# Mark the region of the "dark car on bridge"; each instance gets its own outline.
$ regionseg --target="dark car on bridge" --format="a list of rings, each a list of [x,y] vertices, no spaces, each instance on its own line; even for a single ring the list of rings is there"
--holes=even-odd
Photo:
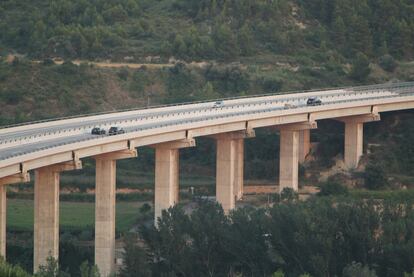
[[[125,130],[119,127],[116,127],[114,126],[110,128],[108,132],[108,135],[113,135],[124,134],[125,132]]]
[[[105,130],[98,127],[96,127],[92,129],[91,132],[92,135],[102,135],[106,134],[106,131]]]
[[[321,105],[322,103],[321,99],[320,99],[317,97],[310,97],[309,99],[308,97],[307,104],[309,106],[314,106]]]

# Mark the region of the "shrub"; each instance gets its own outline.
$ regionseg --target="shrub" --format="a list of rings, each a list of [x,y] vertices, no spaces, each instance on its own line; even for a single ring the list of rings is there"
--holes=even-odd
[[[298,194],[291,188],[284,188],[281,193],[280,196],[281,200],[292,201],[297,200],[298,198]]]
[[[129,76],[129,72],[127,68],[126,67],[122,67],[117,73],[118,77],[122,80],[126,81],[127,80]]]
[[[384,167],[380,164],[378,163],[374,163],[370,162],[366,167],[364,176],[365,186],[368,189],[380,189],[388,186],[388,182],[385,171]]]
[[[380,57],[379,61],[379,65],[385,70],[389,72],[393,72],[397,66],[397,63],[393,57],[392,55],[387,54],[381,57]]]
[[[284,275],[283,271],[279,270],[278,271],[273,273],[271,277],[285,277],[285,273]]]
[[[362,53],[358,53],[355,59],[352,64],[352,68],[350,73],[350,77],[355,80],[360,81],[360,82],[366,80],[371,71],[370,66],[369,60],[368,60],[367,56]]]
[[[54,59],[49,58],[45,58],[43,61],[43,65],[48,66],[53,65],[56,63],[52,60]]]
[[[139,209],[141,213],[145,213],[151,210],[151,206],[147,203],[145,203],[139,208],[141,209]]]
[[[377,277],[377,276],[374,270],[369,270],[371,269],[367,266],[363,266],[362,264],[353,262],[353,263],[345,267],[343,271],[343,277]]]
[[[30,277],[31,275],[24,271],[21,267],[17,266],[14,266],[7,263],[1,258],[0,261],[0,276],[5,277]]]
[[[347,195],[348,193],[348,189],[344,186],[337,182],[331,182],[329,181],[321,185],[320,192],[317,194],[320,196],[341,195]]]
[[[96,265],[90,266],[92,265],[89,265],[88,261],[86,261],[81,264],[80,269],[81,277],[100,277],[99,271]]]
[[[47,258],[47,262],[46,265],[43,265],[39,266],[39,269],[35,276],[36,277],[70,277],[70,275],[69,274],[65,272],[60,270],[59,265],[57,260],[50,256]]]

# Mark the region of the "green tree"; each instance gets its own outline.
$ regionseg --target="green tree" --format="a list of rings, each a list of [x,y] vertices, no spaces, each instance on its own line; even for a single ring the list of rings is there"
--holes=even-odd
[[[220,96],[220,94],[215,91],[212,83],[211,82],[207,82],[202,88],[199,92],[197,98],[199,100],[211,100],[218,99]]]
[[[345,45],[346,39],[346,29],[345,24],[341,16],[338,16],[335,20],[333,24],[332,30],[333,36],[334,41],[338,47],[342,47]]]
[[[321,196],[340,195],[347,195],[348,193],[348,189],[344,186],[337,182],[329,181],[325,182],[327,183],[322,184],[320,190],[321,191],[317,194]]]
[[[362,264],[353,262],[353,263],[345,267],[343,271],[343,277],[377,277],[377,276],[374,270],[372,270],[367,266],[363,266]]]
[[[100,277],[99,271],[96,265],[92,266],[91,267],[87,261],[86,261],[81,264],[80,269],[81,277]]]
[[[46,265],[40,265],[38,271],[35,275],[35,277],[70,277],[70,275],[64,271],[60,270],[59,265],[57,260],[50,256],[49,256],[46,261]]]
[[[20,267],[11,265],[6,262],[5,262],[3,258],[0,258],[0,276],[5,277],[31,277],[31,275],[26,272]]]
[[[366,55],[362,53],[358,53],[352,63],[352,69],[351,67],[350,77],[355,80],[362,82],[362,81],[366,80],[370,73],[371,72],[370,65],[369,61]]]
[[[187,55],[187,47],[185,42],[182,36],[180,35],[176,35],[174,39],[173,46],[173,54],[179,57],[186,57]]]
[[[397,62],[395,60],[391,55],[387,54],[381,57],[380,57],[379,61],[379,65],[385,70],[389,72],[393,72],[397,66]]]
[[[245,24],[244,24],[238,33],[238,41],[239,47],[241,51],[241,55],[246,56],[252,55],[255,51],[254,38],[253,34],[249,25]]]
[[[120,277],[131,277],[140,276],[142,277],[151,276],[150,262],[149,262],[147,254],[144,248],[140,247],[139,244],[140,242],[131,235],[130,235],[125,238],[125,241],[124,266],[121,270]]]
[[[236,58],[239,54],[239,49],[236,37],[233,32],[227,24],[222,24],[216,28],[213,34],[213,38],[215,43],[215,48],[217,52],[218,57],[226,60],[230,60]]]
[[[366,188],[371,189],[380,189],[385,187],[388,185],[388,181],[386,175],[384,167],[379,163],[377,162],[370,162],[366,167],[364,175],[365,185]]]

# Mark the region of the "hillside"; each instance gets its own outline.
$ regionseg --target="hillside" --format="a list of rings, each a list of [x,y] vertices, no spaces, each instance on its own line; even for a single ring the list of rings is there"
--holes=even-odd
[[[298,56],[308,56],[312,59],[324,59],[324,55],[336,61],[352,58],[356,53],[361,52],[373,59],[388,53],[398,59],[409,59],[413,57],[414,34],[414,6],[410,0],[357,1],[347,0],[342,1],[320,0],[314,1],[292,0],[246,0],[240,1],[212,0],[120,0],[112,1],[96,0],[92,1],[74,0],[5,0],[0,3],[0,44],[3,54],[12,51],[38,58],[52,57],[123,60],[138,61],[146,60],[153,61],[167,60],[172,57],[189,60],[219,60],[234,61],[240,58],[252,57],[264,54]]]
[[[45,119],[191,101],[203,101],[250,95],[414,80],[414,4],[411,0],[91,0],[0,0],[0,128],[13,124]],[[303,202],[296,202],[294,193],[246,197],[237,203],[240,208],[227,219],[218,206],[201,205],[191,218],[177,206],[167,218],[160,235],[155,228],[149,231],[141,227],[153,224],[154,149],[146,147],[139,148],[139,158],[117,161],[117,246],[126,239],[125,271],[120,276],[158,276],[203,274],[207,265],[218,268],[208,276],[271,276],[284,276],[282,270],[292,277],[307,272],[315,276],[376,276],[370,268],[375,269],[379,276],[398,276],[412,271],[414,251],[412,204],[403,209],[401,203],[412,203],[414,180],[414,114],[411,110],[381,114],[381,121],[364,125],[364,147],[367,151],[357,169],[349,171],[342,168],[344,131],[343,124],[332,120],[321,120],[311,136],[314,146],[308,159],[299,169],[300,186],[318,185],[324,193]],[[59,267],[79,277],[79,265],[87,259],[93,266],[95,164],[93,159],[83,159],[83,170],[62,173],[60,181],[61,219]],[[33,260],[33,177],[31,183],[8,187],[7,261],[31,271]],[[214,139],[198,138],[197,147],[180,150],[180,204],[185,205],[215,194],[216,153]],[[259,128],[254,139],[245,139],[245,184],[275,184],[279,173],[279,133],[274,129]],[[139,231],[141,236],[138,243],[125,235]],[[273,205],[273,209],[251,210],[252,203],[256,207]],[[82,276],[96,276],[91,270],[89,275],[83,264]],[[207,252],[218,258],[206,261]],[[383,201],[387,209],[378,208]]]

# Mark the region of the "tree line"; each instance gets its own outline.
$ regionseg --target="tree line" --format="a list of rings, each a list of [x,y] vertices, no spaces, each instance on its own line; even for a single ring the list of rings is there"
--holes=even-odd
[[[347,198],[318,197],[304,202],[296,202],[295,197],[286,197],[280,203],[266,209],[246,208],[237,209],[226,216],[218,204],[204,201],[189,216],[178,206],[164,212],[158,223],[158,227],[141,228],[140,238],[131,237],[126,245],[125,264],[121,276],[273,276],[324,276],[403,276],[414,269],[414,213],[412,201],[405,203],[390,201],[358,200]]]
[[[383,0],[343,1],[321,0],[314,1],[292,0],[244,0],[240,1],[218,0],[171,0],[155,1],[139,0],[93,1],[43,0],[33,1],[19,0],[17,1],[3,1],[0,7],[0,45],[37,57],[52,56],[56,55],[69,58],[84,58],[91,59],[133,54],[171,56],[191,60],[210,59],[233,60],[266,52],[277,54],[298,55],[308,51],[321,52],[333,50],[347,58],[352,58],[359,53],[375,59],[388,54],[398,59],[412,59],[414,40],[414,5],[408,0]],[[179,24],[172,29],[169,23],[172,18]],[[137,41],[141,42],[137,48]]]

